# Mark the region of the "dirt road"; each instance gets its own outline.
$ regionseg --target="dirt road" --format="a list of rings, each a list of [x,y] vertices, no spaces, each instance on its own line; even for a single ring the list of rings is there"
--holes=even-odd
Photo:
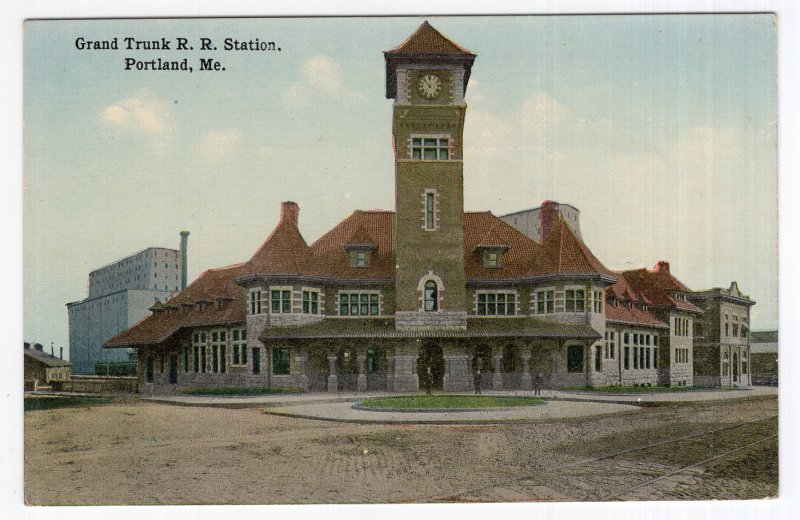
[[[629,415],[585,418],[533,424],[455,426],[397,425],[358,425],[264,415],[260,409],[229,409],[175,406],[135,401],[77,408],[25,412],[25,498],[31,505],[84,504],[190,504],[419,502],[423,501],[648,500],[759,498],[777,494],[777,438],[769,438],[777,429],[777,398],[746,401],[711,402],[647,408]],[[719,454],[715,460],[691,466]]]

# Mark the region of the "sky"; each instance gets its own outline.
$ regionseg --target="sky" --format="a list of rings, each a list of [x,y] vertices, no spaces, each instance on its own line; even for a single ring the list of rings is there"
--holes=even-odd
[[[300,229],[309,244],[356,209],[393,208],[392,101],[386,99],[383,51],[405,40],[423,18],[379,18],[27,21],[24,32],[23,279],[25,340],[68,347],[67,303],[85,298],[89,271],[150,246],[178,248],[180,230],[189,230],[189,280],[207,269],[247,260],[278,222],[280,200],[295,200],[300,206]],[[464,145],[465,209],[503,214],[536,206],[548,198],[579,207],[583,238],[599,259],[612,269],[648,268],[663,259],[670,262],[672,272],[692,289],[727,287],[733,280],[756,301],[750,319],[755,330],[777,327],[777,68],[775,19],[770,15],[713,15],[562,16],[427,18],[439,31],[478,54],[468,87]],[[208,38],[220,42],[226,37],[276,42],[281,52],[168,51],[76,50],[75,39],[103,40],[115,37],[143,39]],[[195,72],[124,71],[124,59],[185,58],[195,67]],[[217,58],[226,71],[199,72],[197,57]]]

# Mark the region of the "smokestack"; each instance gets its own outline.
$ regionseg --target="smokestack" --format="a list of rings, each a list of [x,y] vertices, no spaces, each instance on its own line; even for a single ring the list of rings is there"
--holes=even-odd
[[[188,258],[187,260],[188,248],[188,241],[189,231],[184,230],[180,232],[181,239],[180,246],[180,255],[181,277],[180,290],[184,290],[186,288],[188,275],[187,270]]]
[[[290,201],[282,202],[281,209],[281,215],[280,217],[281,223],[289,223],[297,227],[299,218],[299,207],[297,203]]]
[[[559,214],[559,204],[556,202],[547,200],[542,203],[540,212],[541,224],[541,242],[544,243],[547,239],[557,223]]]
[[[60,347],[59,352],[59,359],[63,359],[63,347],[64,346]]]

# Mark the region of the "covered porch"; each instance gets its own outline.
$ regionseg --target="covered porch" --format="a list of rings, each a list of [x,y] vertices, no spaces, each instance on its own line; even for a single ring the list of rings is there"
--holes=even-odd
[[[602,336],[586,324],[561,323],[526,317],[497,319],[469,318],[466,330],[397,330],[392,318],[328,318],[322,322],[300,327],[273,327],[265,329],[260,338],[268,352],[289,358],[286,376],[287,383],[302,381],[305,390],[334,392],[353,391],[361,392],[374,391],[415,392],[430,386],[435,390],[450,392],[473,391],[479,369],[481,388],[497,390],[531,390],[538,375],[542,388],[560,388],[588,385],[592,363],[590,346]],[[280,376],[273,375],[273,384],[277,384]]]

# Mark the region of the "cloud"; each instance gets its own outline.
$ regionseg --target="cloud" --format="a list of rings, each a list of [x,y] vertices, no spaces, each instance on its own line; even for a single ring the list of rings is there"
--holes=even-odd
[[[198,151],[202,159],[213,162],[219,162],[233,155],[239,151],[241,147],[243,139],[243,133],[237,129],[218,129],[207,132],[201,139],[198,145]]]
[[[169,104],[163,101],[145,97],[129,97],[117,101],[103,108],[100,113],[100,119],[105,123],[119,127],[142,131],[149,134],[160,136],[166,133],[168,129],[169,109]]]
[[[315,99],[336,97],[340,106],[345,103],[363,98],[362,94],[348,88],[344,82],[344,75],[340,64],[332,58],[324,55],[317,55],[306,59],[303,62],[298,80],[291,83],[286,91],[286,107],[309,106]]]
[[[554,98],[545,92],[541,91],[536,91],[526,100],[522,103],[522,123],[527,128],[536,130],[549,127],[556,123],[564,120],[571,112]]]

